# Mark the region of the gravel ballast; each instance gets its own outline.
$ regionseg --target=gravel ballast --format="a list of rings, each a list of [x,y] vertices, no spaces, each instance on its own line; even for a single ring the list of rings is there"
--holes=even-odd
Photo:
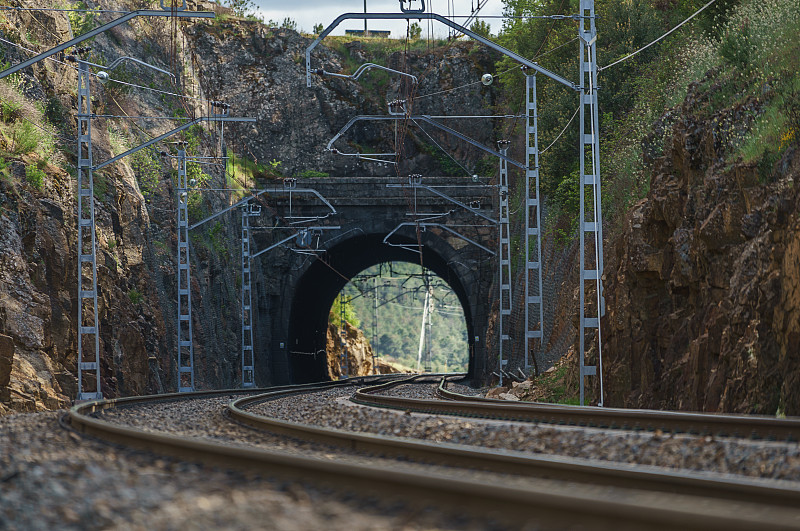
[[[348,400],[330,400],[350,396],[347,389],[330,389],[318,394],[283,398],[252,406],[251,412],[282,419],[344,430],[379,434],[534,453],[657,466],[669,468],[743,475],[753,477],[800,481],[800,444],[668,434],[659,432],[647,433],[593,428],[565,427],[517,422],[489,421],[442,416],[415,414],[352,405]],[[384,393],[415,398],[428,398],[434,396],[436,383],[403,384]]]

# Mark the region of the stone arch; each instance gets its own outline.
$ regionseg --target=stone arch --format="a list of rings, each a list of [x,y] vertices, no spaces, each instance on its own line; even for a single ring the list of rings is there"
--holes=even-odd
[[[297,278],[291,291],[286,352],[289,381],[300,383],[327,379],[327,361],[324,355],[310,355],[325,350],[328,316],[333,301],[350,279],[371,266],[390,261],[420,262],[419,253],[403,248],[384,244],[383,240],[389,230],[367,233],[360,231],[330,247],[321,257],[308,265]],[[485,336],[487,316],[479,291],[480,280],[476,277],[481,273],[477,269],[469,270],[457,264],[461,253],[434,231],[429,230],[422,233],[422,263],[447,283],[457,296],[463,308],[468,334],[469,356],[469,372],[471,376],[481,375],[485,368],[485,350],[479,340]],[[392,241],[416,247],[417,242],[407,237],[392,236]]]

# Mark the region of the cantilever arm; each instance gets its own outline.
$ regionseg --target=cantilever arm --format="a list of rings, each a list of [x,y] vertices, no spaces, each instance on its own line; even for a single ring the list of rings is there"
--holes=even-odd
[[[349,75],[345,74],[340,74],[331,72],[321,69],[315,71],[318,75],[337,77],[358,80],[361,75],[367,71],[373,69],[378,69],[403,76],[410,77],[413,84],[418,84],[418,78],[411,74],[373,63],[364,63],[354,73]]]
[[[216,16],[214,12],[198,12],[176,11],[168,10],[164,11],[150,10],[137,10],[126,14],[121,17],[96,28],[80,36],[74,38],[60,45],[54,47],[28,60],[8,68],[4,70],[0,71],[0,80],[20,70],[58,53],[132,19],[141,16],[171,17],[190,18],[213,18]]]
[[[91,168],[96,171],[123,158],[160,141],[183,130],[187,129],[193,125],[203,121],[241,122],[255,122],[256,118],[232,117],[225,117],[214,116],[210,117],[201,117],[186,123],[170,131],[152,139],[119,155],[118,155]]]
[[[524,170],[527,169],[526,165],[511,158],[457,131],[434,120],[428,115],[364,115],[351,118],[345,125],[329,142],[325,149],[329,151],[334,151],[333,144],[349,129],[358,121],[370,121],[401,120],[422,121],[455,136],[468,143],[515,166]]]
[[[344,21],[352,19],[369,20],[398,20],[422,19],[438,21],[503,54],[518,62],[523,66],[534,70],[574,90],[581,89],[578,85],[547,69],[535,63],[456,23],[436,13],[423,13],[415,12],[413,13],[349,13],[343,14],[336,18],[333,23],[320,33],[316,40],[312,42],[306,50],[307,87],[311,87],[311,53],[331,31]]]
[[[493,256],[497,253],[445,225],[440,223],[424,223],[404,222],[401,223],[385,236],[382,242],[386,245],[394,247],[400,247],[417,253],[418,251],[407,246],[411,244],[398,244],[389,242],[390,237],[400,230],[401,228],[406,226],[415,227],[436,227],[442,229],[467,242],[485,251]]]

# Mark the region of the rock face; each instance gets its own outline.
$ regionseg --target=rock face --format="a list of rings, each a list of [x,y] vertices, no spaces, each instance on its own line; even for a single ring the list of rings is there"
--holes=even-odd
[[[225,22],[187,24],[183,29],[189,44],[177,59],[189,65],[182,89],[194,96],[230,102],[232,115],[258,117],[258,127],[232,125],[225,134],[229,149],[261,162],[281,161],[280,169],[288,176],[312,169],[338,175],[396,174],[395,168],[357,163],[353,157],[340,157],[324,151],[325,144],[351,117],[360,114],[386,114],[386,102],[408,89],[394,76],[366,73],[367,85],[344,80],[315,78],[312,89],[305,88],[304,49],[311,41],[290,30],[268,29],[258,24],[232,19]],[[46,175],[40,190],[26,183],[25,166],[37,160],[9,160],[8,175],[0,175],[0,341],[0,413],[64,407],[76,394],[77,271],[75,177],[62,168],[75,167],[74,155],[67,154],[43,167]],[[95,188],[102,386],[107,397],[175,390],[176,324],[176,277],[175,196],[169,165],[158,160],[155,181],[148,184],[130,159],[123,159],[96,176],[105,186]],[[197,229],[191,233],[192,291],[196,375],[198,388],[233,387],[240,381],[239,246],[238,218],[221,218],[220,226]],[[425,73],[415,93],[420,96],[474,81],[493,67],[491,55],[468,44],[405,56],[401,51],[377,58],[379,63],[399,69],[406,60]],[[43,61],[21,74],[20,91],[52,112],[51,121],[61,129],[66,152],[74,150],[76,73]],[[142,17],[96,38],[92,44],[93,61],[107,62],[126,54],[172,70],[168,27]],[[206,115],[209,110],[148,91],[93,84],[94,113],[136,116],[172,116],[185,107],[187,114]],[[69,39],[71,31],[66,13],[31,14],[10,12],[0,22],[3,37],[40,50]],[[468,106],[479,114],[490,114],[496,87],[456,92],[451,98],[429,98],[414,111],[442,115]],[[137,128],[128,121],[96,118],[92,123],[95,162],[121,152],[114,139],[125,134],[132,146],[137,144]],[[319,47],[314,59],[318,66],[334,71],[374,58],[362,44],[353,43],[335,50]],[[389,144],[374,138],[394,138],[394,127],[385,124],[357,127],[340,147],[345,151],[386,150]],[[411,131],[404,142],[410,168],[443,173],[426,133]],[[471,147],[432,129],[429,134],[473,169],[484,155]],[[450,124],[490,146],[494,140],[494,129],[473,123]],[[134,68],[127,72],[127,81],[164,88],[164,80]],[[211,213],[229,205],[230,200],[210,195],[201,206]],[[204,154],[218,151],[208,128],[197,136]],[[137,123],[153,136],[167,131],[172,124],[152,121]],[[363,351],[357,372],[371,373],[371,356]],[[8,47],[4,60],[16,63],[28,57]],[[226,188],[225,175],[213,174],[208,187]],[[255,273],[254,284],[264,287],[271,282]],[[220,11],[219,6],[203,3],[200,8]]]
[[[724,163],[730,130],[747,127],[750,120],[761,111],[761,103],[754,99],[711,116],[704,115],[697,87],[693,85],[672,126],[672,139],[663,156],[649,160],[653,170],[649,195],[633,207],[621,235],[612,243],[604,275],[608,312],[603,329],[607,405],[690,410],[800,415],[800,196],[796,182],[800,177],[800,150],[791,147],[767,175],[754,166]]]
[[[348,376],[361,376],[373,374],[372,348],[361,330],[346,322],[346,334],[348,366]],[[328,327],[327,355],[329,375],[331,379],[337,379],[341,377],[340,361],[342,354],[342,349],[340,335],[340,329],[331,322]]]
[[[330,48],[319,46],[312,53],[312,68],[337,73],[351,73],[358,65],[373,61],[397,70],[414,72],[419,75],[419,85],[411,85],[407,77],[374,70],[363,74],[358,81],[313,75],[311,87],[306,86],[305,50],[313,41],[291,30],[270,28],[243,20],[192,25],[185,31],[193,46],[193,60],[205,92],[210,97],[230,102],[236,115],[257,117],[258,123],[231,127],[230,142],[234,150],[262,162],[279,161],[284,175],[297,175],[308,169],[336,175],[381,176],[415,173],[439,175],[453,173],[461,176],[475,172],[477,162],[488,156],[474,147],[429,125],[414,127],[399,126],[404,161],[401,167],[364,162],[350,156],[341,156],[325,150],[327,144],[351,118],[361,115],[387,115],[387,102],[400,98],[408,99],[411,113],[435,115],[491,114],[497,89],[479,86],[453,92],[446,97],[427,95],[478,81],[482,73],[492,71],[494,56],[473,42],[457,43],[451,47],[423,52],[393,52],[381,57],[384,51],[357,41]],[[359,122],[333,145],[343,152],[385,153],[394,151],[395,126],[393,122]],[[485,120],[447,120],[445,124],[491,147],[495,146],[494,128]],[[465,171],[436,148],[435,141],[466,166]]]

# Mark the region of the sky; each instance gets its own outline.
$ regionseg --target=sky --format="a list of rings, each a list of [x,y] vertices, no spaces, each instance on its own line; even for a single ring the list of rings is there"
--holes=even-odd
[[[364,0],[254,0],[257,7],[257,14],[263,17],[265,21],[274,20],[281,23],[287,16],[297,22],[299,29],[310,33],[315,25],[320,23],[327,28],[339,14],[351,12],[364,13]],[[391,30],[391,37],[397,38],[404,37],[406,33],[406,21],[368,20],[368,29]],[[368,13],[400,13],[398,0],[366,0]],[[451,0],[450,14],[469,16],[471,12],[473,3],[477,4],[478,0]],[[488,0],[480,12],[482,16],[502,16],[503,4],[502,0]],[[448,16],[448,0],[426,0],[426,11]],[[343,35],[345,29],[363,29],[363,20],[349,20],[344,22],[333,31],[332,35]],[[447,26],[434,22],[434,37],[447,37]],[[501,19],[484,19],[490,24],[492,33],[496,34],[501,25]],[[427,38],[427,21],[419,23],[423,29],[422,38]],[[417,9],[420,5],[418,0],[414,0],[412,7]],[[456,18],[456,23],[465,20]]]

